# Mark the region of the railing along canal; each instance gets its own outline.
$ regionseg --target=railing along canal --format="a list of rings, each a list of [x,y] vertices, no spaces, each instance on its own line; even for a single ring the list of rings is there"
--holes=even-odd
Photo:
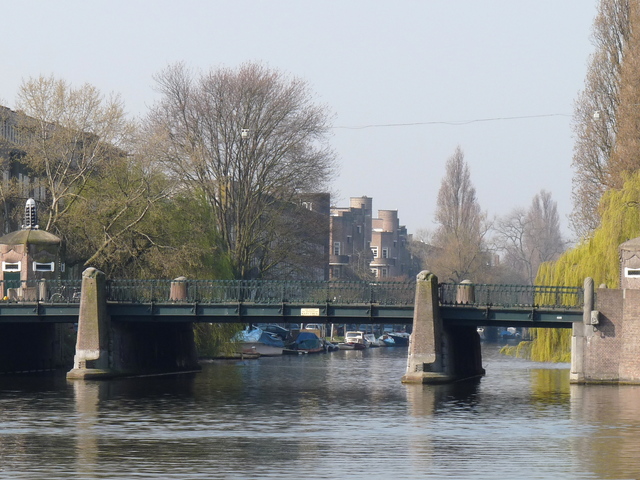
[[[185,302],[211,304],[239,303],[272,304],[286,303],[301,304],[376,304],[386,306],[413,306],[415,294],[415,281],[397,282],[333,281],[218,280],[185,280],[187,291]],[[578,287],[440,283],[439,288],[440,305],[452,306],[497,307],[512,308],[577,309],[583,306],[583,289]],[[71,304],[80,302],[81,280],[32,280],[15,282],[0,280],[0,288],[14,296],[7,295],[9,301],[37,301],[56,304]],[[113,279],[107,281],[107,301],[133,303],[170,303],[171,283],[177,280],[141,280]],[[473,295],[463,303],[458,302],[460,288],[473,289]]]
[[[575,309],[582,308],[584,301],[583,287],[510,285],[474,284],[455,284],[444,283],[439,285],[439,299],[441,305],[454,306],[517,308],[528,309],[532,308],[545,309]],[[472,289],[472,293],[463,295],[465,302],[459,302],[459,294],[462,289]]]
[[[295,281],[255,280],[185,280],[187,291],[185,302],[209,304],[243,303],[270,304],[290,303],[307,304],[360,304],[373,303],[381,305],[413,305],[415,293],[415,281],[401,282]],[[160,303],[169,301],[172,280],[125,280],[115,279],[107,282],[107,297],[108,301],[138,303]]]

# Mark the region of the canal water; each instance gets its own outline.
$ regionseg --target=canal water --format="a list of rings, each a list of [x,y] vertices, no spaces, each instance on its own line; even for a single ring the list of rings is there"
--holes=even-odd
[[[386,348],[239,361],[213,361],[198,374],[124,379],[101,382],[67,382],[63,376],[0,377],[0,478],[5,479],[338,479],[617,479],[640,478],[640,387],[628,386],[569,386],[568,365],[540,364],[498,355],[499,345],[484,345],[483,360],[488,375],[478,381],[442,386],[401,385],[400,380],[406,365],[407,348]]]

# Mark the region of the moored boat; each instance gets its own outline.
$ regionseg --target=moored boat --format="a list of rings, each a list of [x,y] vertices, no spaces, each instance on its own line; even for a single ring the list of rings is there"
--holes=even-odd
[[[394,346],[408,346],[409,342],[410,336],[408,333],[404,332],[393,332],[388,334],[389,337],[393,339],[394,342]]]
[[[365,349],[369,347],[371,342],[364,332],[360,331],[345,331],[344,343],[350,344],[351,343],[364,345]]]
[[[338,348],[341,350],[363,350],[367,348],[364,344],[360,343],[350,342],[340,342],[342,343],[338,343]]]
[[[339,350],[339,346],[338,345],[328,341],[325,341],[324,344],[325,351],[330,352]]]
[[[378,339],[379,342],[381,346],[391,347],[395,346],[395,342],[393,338],[392,338],[387,334],[382,334]]]
[[[277,356],[282,354],[285,347],[284,341],[277,335],[271,333],[265,332],[259,328],[250,329],[248,326],[244,331],[238,333],[234,338],[237,344],[237,352],[241,354],[256,354],[262,356]]]
[[[306,331],[300,331],[291,343],[288,343],[283,351],[284,354],[294,354],[317,353],[323,352],[326,350],[323,342],[315,333]]]
[[[376,338],[374,334],[370,333],[368,334],[364,334],[364,338],[367,343],[368,341],[369,347],[377,347],[381,346],[381,342]]]

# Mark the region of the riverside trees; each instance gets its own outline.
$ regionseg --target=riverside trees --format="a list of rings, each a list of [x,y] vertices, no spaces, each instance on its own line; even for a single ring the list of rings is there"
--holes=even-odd
[[[20,148],[25,152],[21,161],[39,184],[36,188],[45,188],[47,200],[41,205],[46,206],[44,229],[59,233],[58,224],[72,209],[76,201],[82,197],[84,187],[93,175],[105,170],[111,159],[124,154],[131,145],[133,126],[126,118],[123,104],[118,96],[106,98],[94,87],[87,84],[75,89],[67,81],[41,76],[25,80],[19,88],[17,107],[22,113],[17,121],[21,139]]]
[[[506,216],[490,222],[486,214],[481,210],[462,149],[458,147],[446,163],[446,170],[438,193],[435,219],[438,225],[434,232],[418,230],[410,247],[413,254],[422,260],[425,267],[432,271],[443,281],[459,282],[463,280],[469,280],[480,283],[533,283],[541,263],[557,259],[566,247],[561,235],[557,206],[550,193],[543,190],[535,195],[529,208],[516,208]]]
[[[442,281],[459,282],[466,279],[481,281],[489,259],[484,237],[489,229],[486,214],[482,212],[476,197],[476,191],[471,181],[469,169],[464,159],[464,152],[458,147],[452,156],[447,160],[445,177],[443,179],[438,193],[435,217],[438,226],[431,239],[432,247],[428,265]]]
[[[155,153],[173,177],[180,180],[189,192],[201,194],[209,204],[214,222],[219,231],[221,248],[229,257],[236,278],[247,278],[262,276],[283,262],[282,252],[292,252],[299,244],[298,229],[287,221],[288,211],[299,193],[320,190],[326,183],[334,170],[334,155],[326,142],[329,118],[325,107],[314,104],[306,82],[250,62],[235,70],[223,68],[196,76],[181,64],[171,66],[157,75],[156,79],[161,98],[148,117],[147,131],[156,141]]]
[[[574,207],[571,217],[572,228],[579,238],[587,237],[598,227],[600,220],[598,205],[603,194],[608,188],[621,187],[623,180],[620,174],[625,166],[620,161],[623,157],[617,155],[618,161],[612,162],[618,139],[619,126],[626,123],[623,129],[628,129],[630,124],[618,118],[621,105],[627,116],[638,118],[637,100],[633,99],[638,89],[623,88],[622,84],[637,75],[637,63],[629,60],[638,56],[638,35],[633,36],[632,24],[638,25],[638,3],[627,0],[601,0],[594,24],[592,37],[596,49],[590,60],[585,81],[585,87],[576,100],[573,117],[576,140],[573,159],[574,172],[572,194]],[[626,157],[626,161],[637,156]],[[640,164],[634,161],[636,169]]]
[[[27,196],[35,196],[40,205],[42,227],[64,237],[69,261],[81,261],[116,275],[134,271],[170,275],[178,266],[205,276],[204,262],[225,277],[250,278],[277,270],[290,272],[296,262],[308,269],[310,254],[328,247],[318,243],[325,225],[315,221],[316,214],[302,215],[313,231],[299,228],[301,209],[300,193],[316,191],[325,185],[334,168],[334,154],[327,145],[328,117],[326,107],[314,105],[307,83],[252,63],[235,70],[220,69],[196,77],[180,64],[168,68],[156,77],[162,97],[142,126],[126,120],[123,105],[117,96],[106,97],[89,84],[76,89],[61,79],[38,77],[24,82],[18,95],[21,165],[24,170],[18,188],[1,192],[20,208]]]
[[[494,239],[497,247],[503,254],[503,262],[513,272],[521,276],[522,280],[533,285],[540,265],[545,262],[556,260],[565,250],[565,244],[561,234],[556,202],[552,200],[551,193],[543,190],[535,195],[529,209],[517,208],[496,222],[494,228],[495,235]]]
[[[20,167],[26,171],[14,192],[14,203],[21,208],[27,196],[34,196],[39,203],[41,227],[63,237],[67,264],[98,267],[111,275],[133,275],[143,252],[154,245],[153,225],[149,222],[155,205],[167,198],[170,190],[167,180],[137,148],[136,126],[126,116],[123,103],[118,96],[105,97],[93,86],[86,84],[77,89],[64,80],[42,76],[25,80],[18,93],[17,129],[19,133]]]
[[[535,283],[545,285],[566,285],[581,286],[587,276],[593,278],[596,285],[605,284],[611,289],[619,286],[619,262],[618,249],[621,243],[640,234],[638,209],[640,194],[638,140],[640,136],[640,93],[637,74],[640,63],[640,4],[627,0],[601,0],[598,15],[594,23],[594,35],[596,50],[587,74],[585,90],[577,100],[574,118],[578,135],[574,158],[576,173],[574,177],[574,230],[582,234],[582,241],[573,249],[563,254],[556,262],[542,264]],[[561,343],[541,330],[542,335],[536,338],[532,350],[532,358],[549,360],[543,357],[535,357],[535,351],[548,352],[558,348]],[[585,219],[576,229],[576,212],[593,217],[592,223]],[[565,346],[570,334],[564,332]],[[588,195],[592,193],[594,198],[590,201]]]

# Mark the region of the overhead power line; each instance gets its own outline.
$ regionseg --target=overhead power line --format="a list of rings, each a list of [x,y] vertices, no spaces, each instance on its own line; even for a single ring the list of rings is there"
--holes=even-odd
[[[526,116],[496,117],[467,120],[455,121],[438,121],[422,122],[400,123],[378,124],[374,124],[354,126],[334,126],[333,129],[362,129],[375,128],[398,127],[410,126],[433,125],[446,125],[457,126],[466,125],[474,123],[499,121],[516,120],[562,116],[563,117],[569,117],[572,115],[560,113],[555,113],[551,114],[531,115]]]

